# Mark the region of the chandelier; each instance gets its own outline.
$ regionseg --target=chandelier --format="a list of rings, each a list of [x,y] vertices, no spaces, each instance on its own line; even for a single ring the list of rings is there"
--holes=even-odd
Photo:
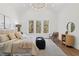
[[[44,3],[33,3],[32,6],[32,8],[37,9],[42,9],[46,7],[46,4]]]

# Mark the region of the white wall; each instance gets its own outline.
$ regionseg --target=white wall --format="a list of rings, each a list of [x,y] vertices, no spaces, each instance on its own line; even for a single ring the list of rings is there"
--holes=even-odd
[[[47,37],[48,35],[48,33],[46,34],[43,33],[43,27],[42,29],[42,33],[38,34],[37,33],[32,33],[34,34],[29,33],[29,26],[28,28],[29,25],[28,24],[29,20],[35,20],[33,21],[40,20],[42,23],[43,26],[43,21],[45,20],[49,20],[49,33],[54,33],[52,32],[56,31],[55,27],[56,29],[55,20],[56,22],[55,15],[51,10],[47,9],[39,10],[39,11],[32,9],[28,9],[30,10],[27,10],[23,16],[23,17],[20,18],[20,22],[22,25],[22,31],[27,34],[30,35],[35,36],[33,35],[37,36],[38,36],[38,35]],[[35,27],[34,29],[36,29]],[[36,30],[34,31],[36,32]],[[35,24],[34,23],[34,25],[35,25]]]
[[[60,33],[60,34],[65,32],[66,30],[66,26],[69,21],[72,22],[74,22],[75,26],[75,31],[72,33],[71,34],[75,36],[75,43],[74,47],[78,49],[79,49],[79,4],[70,4],[66,5],[66,6],[59,14],[58,21],[59,19],[58,24],[58,30]]]

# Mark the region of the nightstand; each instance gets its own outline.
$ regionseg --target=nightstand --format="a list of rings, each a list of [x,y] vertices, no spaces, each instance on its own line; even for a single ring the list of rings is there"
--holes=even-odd
[[[74,42],[74,38],[75,39],[73,35],[66,34],[68,35],[62,35],[62,44],[65,44],[67,46],[73,46]]]

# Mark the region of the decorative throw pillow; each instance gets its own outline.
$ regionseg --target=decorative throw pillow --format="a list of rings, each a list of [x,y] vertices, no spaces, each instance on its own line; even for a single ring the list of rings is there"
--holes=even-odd
[[[7,35],[3,34],[4,35],[0,35],[0,43],[4,42],[9,40],[9,37]]]
[[[9,32],[8,35],[10,39],[10,40],[15,39],[16,39],[16,37],[14,33],[15,32]]]
[[[15,32],[15,36],[19,39],[21,39],[22,35],[21,32]]]

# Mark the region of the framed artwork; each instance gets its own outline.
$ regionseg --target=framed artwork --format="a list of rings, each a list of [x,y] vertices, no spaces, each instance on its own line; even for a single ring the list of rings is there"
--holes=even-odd
[[[34,33],[34,22],[35,21],[31,20],[29,22],[29,33]]]
[[[41,33],[41,21],[36,21],[36,33]]]
[[[49,31],[49,21],[48,20],[44,20],[43,27],[43,33],[48,33]]]

